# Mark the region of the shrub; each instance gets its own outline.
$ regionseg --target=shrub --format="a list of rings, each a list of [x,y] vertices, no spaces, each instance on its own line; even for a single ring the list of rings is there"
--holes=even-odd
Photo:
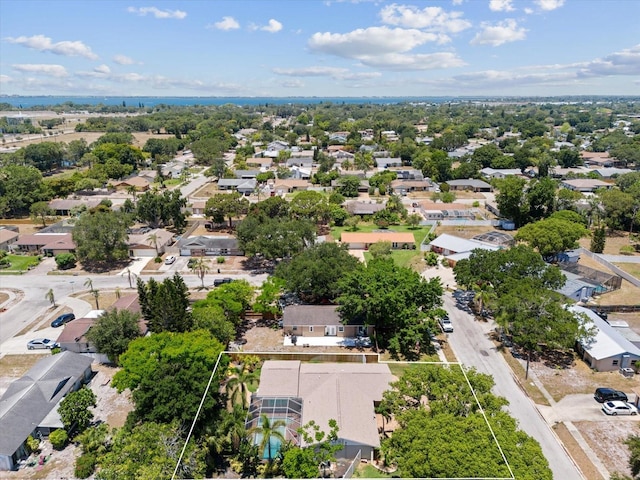
[[[625,255],[631,255],[633,254],[635,250],[634,247],[633,247],[629,245],[625,245],[625,246],[620,247],[620,254]]]
[[[472,203],[472,207],[477,208],[480,206],[480,202],[479,201],[475,201]]]
[[[162,263],[162,258],[158,256],[154,258],[154,262],[157,263]]]
[[[430,251],[425,253],[424,255],[427,265],[432,266],[436,266],[438,262],[438,255],[434,252]]]
[[[87,478],[94,473],[97,460],[95,454],[83,454],[76,459],[75,470],[75,477],[82,479]]]
[[[40,450],[40,440],[35,438],[31,435],[27,438],[26,442],[26,446],[29,452],[36,452]]]
[[[62,253],[55,256],[56,263],[59,270],[64,270],[76,267],[76,258],[74,254],[70,253]]]
[[[68,436],[67,432],[63,429],[58,429],[50,433],[49,439],[54,449],[61,450],[65,447],[68,440]]]
[[[217,257],[217,263],[220,264],[224,264],[226,260],[225,257],[219,256],[221,257]]]

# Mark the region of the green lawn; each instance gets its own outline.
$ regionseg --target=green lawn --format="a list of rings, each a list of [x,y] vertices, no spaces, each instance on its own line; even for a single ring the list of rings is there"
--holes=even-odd
[[[387,474],[379,470],[373,466],[368,464],[363,467],[361,465],[356,471],[353,476],[355,478],[391,478],[391,474]]]
[[[0,271],[11,272],[22,271],[26,271],[30,265],[34,266],[39,264],[39,260],[37,256],[19,255],[7,255],[7,257],[11,263],[11,266],[8,268],[0,270]]]

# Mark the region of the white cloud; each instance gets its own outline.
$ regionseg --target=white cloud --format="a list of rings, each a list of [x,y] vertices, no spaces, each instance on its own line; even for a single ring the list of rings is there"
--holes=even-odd
[[[526,7],[528,8],[524,8],[524,12],[529,15],[533,14],[534,12],[534,10],[530,8]]]
[[[128,7],[127,11],[130,13],[135,13],[141,16],[145,16],[149,14],[153,15],[157,19],[177,19],[181,20],[187,17],[187,13],[180,10],[161,10],[155,7],[143,7],[139,8],[133,7]]]
[[[565,4],[565,0],[534,0],[537,5],[543,10],[547,11],[551,11],[561,7]]]
[[[306,85],[301,80],[297,79],[291,79],[293,80],[288,80],[282,83],[281,86],[285,88],[302,88]]]
[[[270,33],[275,33],[281,30],[282,30],[283,26],[280,22],[274,19],[270,19],[268,23],[268,25],[261,27],[261,30],[266,31]]]
[[[213,24],[208,26],[208,28],[213,28],[226,31],[235,29],[239,29],[240,27],[239,23],[232,17],[228,16],[224,16],[222,20]]]
[[[123,55],[116,55],[113,57],[113,61],[117,64],[122,65],[130,65],[135,63],[135,61],[131,58],[127,56]]]
[[[439,35],[414,29],[390,28],[384,27],[371,27],[364,29],[358,29],[345,34],[319,33],[313,34],[308,43],[310,49],[316,52],[329,54],[341,57],[358,59],[391,53],[400,53],[409,51],[418,46],[428,42],[434,42],[440,39]]]
[[[452,0],[452,4],[455,5],[460,5],[462,4],[464,0]]]
[[[392,4],[384,7],[380,12],[381,22],[391,25],[408,28],[425,29],[436,31],[452,33],[457,33],[471,27],[471,23],[461,18],[463,14],[462,12],[446,12],[440,7],[427,7],[420,9],[415,6]]]
[[[382,68],[390,70],[404,71],[411,70],[426,70],[452,68],[462,67],[467,64],[454,54],[449,52],[440,52],[431,54],[413,54],[391,53],[380,55],[375,55],[359,58],[362,63],[371,67]]]
[[[8,83],[12,81],[12,78],[7,75],[2,74],[1,76],[0,74],[0,83]]]
[[[111,72],[110,68],[106,65],[102,64],[94,68],[94,72],[101,74],[108,74]]]
[[[24,73],[30,73],[49,76],[56,77],[65,77],[69,75],[66,70],[62,65],[48,64],[15,64],[11,66],[15,70]]]
[[[91,48],[80,41],[64,41],[53,43],[51,38],[41,35],[35,35],[30,37],[22,36],[14,38],[9,36],[6,40],[11,43],[20,45],[43,52],[50,52],[58,55],[69,56],[81,56],[93,60],[99,58],[96,54],[92,52]]]
[[[309,67],[287,69],[283,68],[274,68],[273,72],[277,74],[295,77],[328,77],[339,80],[370,79],[380,77],[382,73],[376,72],[352,72],[345,68],[321,66],[313,66]]]
[[[527,30],[523,28],[518,28],[517,23],[514,19],[507,19],[495,25],[484,23],[482,25],[482,31],[477,34],[470,43],[473,45],[484,45],[499,46],[511,42],[525,39]]]
[[[615,52],[601,59],[597,59],[582,65],[579,71],[579,76],[601,76],[624,75],[640,75],[640,43],[628,49],[625,49],[619,52]]]
[[[515,9],[513,6],[513,0],[490,0],[489,7],[491,11],[514,11]]]

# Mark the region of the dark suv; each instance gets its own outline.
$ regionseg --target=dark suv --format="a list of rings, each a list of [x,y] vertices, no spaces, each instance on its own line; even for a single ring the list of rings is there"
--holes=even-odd
[[[617,400],[627,402],[628,400],[627,395],[623,392],[619,391],[609,388],[597,388],[595,392],[594,397],[597,402],[602,403],[609,401],[613,401]]]
[[[51,327],[59,327],[75,319],[75,315],[72,313],[65,313],[67,314],[63,314],[58,317],[51,323]]]
[[[213,281],[214,286],[219,286],[226,283],[230,283],[234,280],[232,278],[228,278],[222,278],[214,279],[214,283]]]

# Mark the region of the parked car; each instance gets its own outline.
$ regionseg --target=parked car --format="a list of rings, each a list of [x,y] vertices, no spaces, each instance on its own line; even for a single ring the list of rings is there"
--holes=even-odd
[[[444,316],[438,320],[443,332],[448,333],[450,333],[454,331],[452,323],[448,316]]]
[[[75,315],[72,313],[66,313],[59,316],[51,323],[51,327],[57,328],[75,319]]]
[[[602,403],[610,401],[620,401],[627,402],[628,398],[625,393],[611,388],[599,387],[601,388],[597,388],[594,394],[594,397],[597,402]]]
[[[27,347],[29,350],[38,349],[51,349],[59,347],[58,343],[46,338],[41,338],[37,339],[33,339],[27,343]]]
[[[176,256],[172,255],[168,255],[170,256],[167,256],[164,263],[167,265],[169,265],[173,264],[176,260]]]
[[[634,405],[624,401],[614,401],[604,402],[602,408],[605,414],[614,416],[619,415],[638,415],[638,410]]]
[[[218,286],[226,283],[230,283],[234,280],[232,278],[228,278],[228,277],[226,278],[214,279],[214,283],[213,281],[214,286]]]

